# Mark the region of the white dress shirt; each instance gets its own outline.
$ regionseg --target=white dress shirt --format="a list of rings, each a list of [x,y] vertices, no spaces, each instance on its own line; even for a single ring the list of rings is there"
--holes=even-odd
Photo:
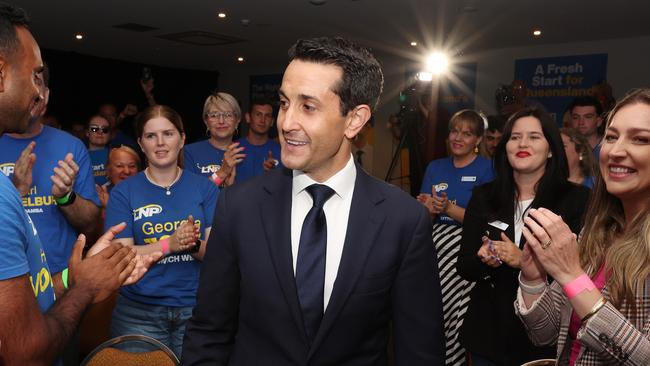
[[[326,185],[334,190],[335,194],[325,203],[323,207],[327,223],[327,242],[325,266],[324,301],[324,309],[326,309],[331,295],[341,259],[347,230],[348,220],[357,172],[352,155],[350,155],[350,159],[344,168],[326,181],[320,184]],[[291,220],[291,239],[294,275],[295,276],[298,252],[302,227],[305,217],[314,204],[311,195],[304,189],[310,185],[319,183],[309,177],[303,171],[293,170]]]

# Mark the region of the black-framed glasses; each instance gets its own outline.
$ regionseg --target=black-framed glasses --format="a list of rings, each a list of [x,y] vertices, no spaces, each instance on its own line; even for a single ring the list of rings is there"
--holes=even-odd
[[[89,128],[90,132],[97,134],[102,133],[102,134],[106,134],[110,132],[110,128],[108,127],[102,127],[94,125],[90,125]]]
[[[217,120],[221,119],[228,120],[233,120],[236,116],[237,115],[233,112],[227,112],[209,111],[204,114],[205,118],[213,119],[217,119]]]

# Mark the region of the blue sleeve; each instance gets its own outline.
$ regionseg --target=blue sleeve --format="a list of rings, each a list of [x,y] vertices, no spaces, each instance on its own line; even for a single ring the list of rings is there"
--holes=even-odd
[[[110,227],[118,224],[122,222],[126,222],[126,226],[123,231],[116,235],[116,238],[134,238],[133,229],[133,216],[129,201],[125,191],[125,183],[124,181],[112,190],[107,204],[104,227],[105,232]]]
[[[79,142],[75,141],[75,145],[74,159],[79,167],[79,170],[75,181],[74,188],[75,193],[88,200],[92,201],[95,205],[100,206],[99,198],[95,188],[95,181],[93,176],[91,163],[89,155],[85,147]]]
[[[435,166],[437,165],[435,160],[429,163],[426,169],[423,179],[420,192],[426,194],[432,194],[432,187],[434,179],[434,171],[436,170]]]
[[[0,189],[0,237],[2,240],[0,243],[0,280],[4,280],[20,276],[29,272],[29,266],[27,260],[25,247],[27,240],[24,230],[27,228],[23,224],[25,223],[23,207],[16,191],[12,192],[10,187],[2,182]],[[8,180],[3,175],[0,179]]]
[[[205,226],[206,229],[212,225],[217,202],[220,191],[218,187],[210,181],[207,182],[206,188],[202,191],[204,192],[203,203],[204,212],[206,225]]]

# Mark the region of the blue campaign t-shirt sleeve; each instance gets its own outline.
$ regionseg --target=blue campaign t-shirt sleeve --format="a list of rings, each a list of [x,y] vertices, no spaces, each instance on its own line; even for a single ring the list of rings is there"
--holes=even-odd
[[[23,210],[21,202],[8,178],[3,175],[0,178],[0,237],[3,238],[0,247],[0,280],[4,280],[20,276],[30,271],[25,252],[26,236],[22,225],[23,221],[19,211]]]
[[[109,228],[122,222],[126,223],[126,228],[116,235],[116,238],[134,238],[133,225],[133,213],[129,201],[127,189],[131,186],[127,184],[122,184],[131,179],[137,179],[138,174],[136,176],[128,178],[113,188],[110,194],[106,209],[104,228],[105,232]]]
[[[211,227],[213,221],[214,213],[216,205],[220,191],[216,185],[209,181],[207,181],[207,184],[203,183],[203,187],[201,187],[202,192],[204,192],[204,200],[203,202],[205,219],[205,223],[204,227],[207,228]]]
[[[427,194],[432,194],[432,187],[435,182],[436,173],[438,173],[442,169],[441,164],[445,159],[439,159],[430,162],[426,168],[420,192]]]
[[[73,153],[75,161],[79,167],[79,170],[75,182],[74,189],[75,193],[88,200],[92,201],[95,205],[100,206],[100,202],[99,197],[96,191],[91,162],[87,149],[83,146],[79,140],[74,140],[74,148]]]

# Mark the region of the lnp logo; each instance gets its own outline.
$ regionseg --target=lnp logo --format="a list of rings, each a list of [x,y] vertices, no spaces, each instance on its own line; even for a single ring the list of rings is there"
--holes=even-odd
[[[199,166],[198,162],[196,165],[200,170],[202,174],[210,173],[214,173],[218,171],[219,170],[221,166],[219,165],[212,164],[205,166]]]
[[[9,176],[14,173],[15,165],[14,163],[3,163],[5,164],[0,164],[0,170],[5,176]]]
[[[440,183],[431,187],[436,191],[434,192],[440,192],[448,189],[448,184],[446,183]]]
[[[137,221],[144,217],[150,217],[156,214],[158,214],[162,212],[162,207],[159,205],[154,204],[150,204],[133,210],[134,221]]]

